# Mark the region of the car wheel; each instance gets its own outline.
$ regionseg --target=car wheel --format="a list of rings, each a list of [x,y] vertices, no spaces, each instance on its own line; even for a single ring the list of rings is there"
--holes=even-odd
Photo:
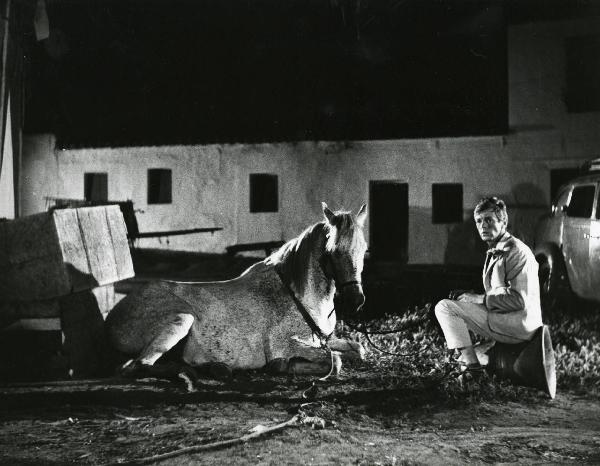
[[[537,258],[539,265],[538,273],[540,288],[540,298],[542,310],[544,314],[554,313],[558,311],[569,311],[571,307],[571,298],[570,287],[560,283],[560,278],[557,271],[556,262],[558,259],[545,256],[538,256]]]

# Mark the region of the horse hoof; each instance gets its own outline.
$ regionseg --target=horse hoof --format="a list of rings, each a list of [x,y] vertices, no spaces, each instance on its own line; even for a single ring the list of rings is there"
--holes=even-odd
[[[141,363],[133,359],[128,361],[117,369],[117,375],[124,377],[130,378],[134,378],[141,373]]]

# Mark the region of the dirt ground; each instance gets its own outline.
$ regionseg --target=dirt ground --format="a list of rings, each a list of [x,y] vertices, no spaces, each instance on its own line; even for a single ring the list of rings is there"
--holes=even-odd
[[[452,393],[446,380],[420,371],[383,370],[373,360],[345,368],[340,376],[319,384],[311,397],[302,397],[314,380],[308,377],[272,377],[258,372],[240,373],[226,381],[202,379],[203,385],[193,393],[169,381],[153,379],[135,381],[118,379],[46,382],[17,382],[0,384],[0,464],[112,464],[133,463],[176,464],[363,464],[367,465],[499,463],[550,464],[600,464],[600,390],[566,391],[560,388],[554,401],[535,389],[495,387],[495,381],[478,390],[474,380],[464,380],[476,388]],[[144,269],[146,277],[201,279],[232,277],[247,266],[246,259],[220,257],[160,262],[136,255],[136,273]],[[295,417],[299,422],[244,441],[256,426],[274,427]],[[393,283],[411,283],[394,276],[384,278]],[[400,305],[375,302],[392,310]],[[438,290],[422,290],[430,299]],[[405,289],[393,291],[404,299]],[[158,455],[173,453],[168,459]],[[427,283],[420,278],[413,283]],[[456,379],[450,388],[457,387]]]
[[[600,395],[561,391],[553,401],[534,389],[520,389],[521,402],[503,399],[454,403],[427,377],[411,386],[398,385],[390,387],[389,380],[363,366],[349,369],[336,379],[320,383],[312,401],[302,397],[304,390],[311,386],[312,379],[267,376],[259,373],[239,374],[229,381],[204,380],[206,385],[191,393],[167,380],[145,379],[136,382],[116,380],[48,384],[6,385],[0,387],[0,462],[7,465],[28,464],[103,464],[126,463],[191,447],[242,437],[259,424],[268,428],[288,420],[299,411],[307,421],[247,441],[199,452],[181,452],[167,459],[149,458],[147,462],[162,464],[366,464],[372,465],[493,463],[558,464],[600,464]]]

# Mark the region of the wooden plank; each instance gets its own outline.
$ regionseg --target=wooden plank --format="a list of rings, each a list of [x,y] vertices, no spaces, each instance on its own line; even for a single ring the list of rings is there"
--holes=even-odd
[[[109,229],[116,265],[118,280],[122,280],[135,276],[133,264],[127,238],[128,230],[121,211],[118,206],[107,206],[105,209],[106,215],[106,219]]]
[[[213,233],[224,229],[221,227],[206,227],[204,228],[196,228],[181,230],[174,230],[151,232],[146,232],[138,233],[135,235],[130,235],[131,239],[145,238],[170,236],[185,235],[197,233],[203,233],[208,232]]]
[[[95,286],[95,281],[88,261],[87,254],[79,222],[77,209],[61,209],[53,211],[53,218],[61,251],[65,269],[70,285],[70,292],[88,289]]]
[[[56,317],[54,318],[31,318],[21,319],[7,327],[2,330],[4,331],[60,331],[61,327],[60,318]]]
[[[96,300],[98,308],[102,315],[104,319],[112,309],[116,302],[115,292],[113,283],[99,287],[94,288],[91,290]]]
[[[69,293],[71,288],[69,280],[66,274],[52,213],[41,213],[0,223],[0,247],[3,251],[0,255],[0,298],[7,301],[18,300],[31,300],[48,298],[54,296],[58,293]]]
[[[45,301],[27,302],[16,302],[4,303],[0,302],[0,330],[13,327],[15,323],[22,319],[39,319],[56,318],[60,317],[60,308],[57,300],[43,300]]]
[[[118,206],[100,206],[76,209],[60,209],[50,213],[43,213],[8,221],[0,222],[0,301],[32,301],[46,299],[109,284],[134,276],[134,272],[123,219]]]
[[[115,256],[112,241],[108,224],[106,220],[106,207],[91,207],[77,209],[77,213],[82,234],[83,241],[91,274],[94,278],[95,286],[108,284],[119,280]]]

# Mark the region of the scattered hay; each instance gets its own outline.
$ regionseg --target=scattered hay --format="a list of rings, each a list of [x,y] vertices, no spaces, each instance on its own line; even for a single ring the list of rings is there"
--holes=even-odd
[[[513,385],[508,381],[498,379],[485,373],[474,377],[470,374],[461,373],[454,362],[456,354],[446,348],[442,333],[435,318],[432,305],[428,304],[421,308],[408,309],[403,315],[388,315],[380,319],[364,323],[340,322],[338,332],[363,344],[367,350],[366,364],[379,374],[379,386],[389,389],[416,388],[423,391],[436,391],[440,402],[454,402],[458,403],[497,399],[521,401],[538,397],[537,390]],[[589,306],[575,314],[549,315],[546,320],[550,328],[555,352],[558,383],[559,389],[582,389],[594,391],[600,388],[600,310]]]

